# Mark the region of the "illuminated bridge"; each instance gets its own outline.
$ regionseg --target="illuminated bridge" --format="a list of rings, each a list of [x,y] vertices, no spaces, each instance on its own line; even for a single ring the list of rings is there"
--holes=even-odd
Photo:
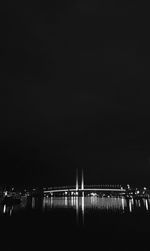
[[[72,195],[76,195],[78,196],[80,194],[84,195],[84,193],[91,192],[89,193],[100,192],[109,192],[125,193],[126,191],[126,189],[125,189],[119,185],[86,185],[84,184],[84,180],[83,169],[82,172],[81,181],[81,185],[79,188],[78,173],[77,171],[76,176],[76,184],[75,186],[71,186],[55,187],[49,187],[49,188],[44,190],[44,194],[51,194],[49,195],[58,194]]]

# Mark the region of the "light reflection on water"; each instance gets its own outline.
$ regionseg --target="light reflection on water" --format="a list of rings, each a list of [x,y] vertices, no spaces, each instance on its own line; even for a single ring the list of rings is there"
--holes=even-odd
[[[101,197],[54,197],[48,198],[44,197],[43,202],[43,209],[50,210],[48,209],[55,208],[73,208],[77,210],[77,209],[82,211],[84,210],[91,209],[95,209],[107,211],[111,211],[130,212],[135,211],[139,209],[142,209],[148,211],[150,210],[150,199],[144,199],[144,198],[140,200],[128,199],[118,197],[114,198],[108,197],[110,198],[105,197],[99,198]]]
[[[133,199],[127,199],[123,197],[115,197],[117,198],[111,197],[87,197],[81,196],[83,197],[76,197],[73,196],[69,197],[44,197],[39,204],[39,199],[34,197],[30,198],[22,198],[21,203],[17,205],[15,205],[9,206],[0,204],[0,214],[3,215],[13,215],[13,213],[17,213],[17,211],[21,211],[22,210],[26,211],[27,209],[34,210],[39,207],[42,213],[43,210],[43,212],[58,209],[73,209],[77,212],[76,213],[77,218],[80,211],[82,214],[83,220],[84,222],[84,216],[88,210],[92,210],[94,211],[98,210],[110,213],[112,212],[125,213],[132,213],[137,212],[142,209],[142,212],[150,212],[150,199],[147,199],[143,198],[139,200]]]
[[[83,211],[83,209],[91,209],[110,210],[125,210],[123,209],[127,208],[127,203],[126,199],[122,198],[107,198],[89,197],[52,197],[50,198],[44,198],[43,201],[43,208],[49,209],[52,208],[74,208],[76,209],[77,207]]]
[[[26,209],[27,203],[27,198],[22,198],[21,203],[19,204],[13,205],[9,205],[3,204],[5,205],[0,204],[0,214],[9,215],[11,216],[13,213],[14,212],[20,211],[21,210]]]

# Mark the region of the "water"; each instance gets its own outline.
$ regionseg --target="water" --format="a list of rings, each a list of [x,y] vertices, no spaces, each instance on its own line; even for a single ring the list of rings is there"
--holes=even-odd
[[[21,203],[16,205],[10,206],[0,204],[0,216],[16,216],[21,214],[25,216],[30,212],[36,214],[37,208],[42,215],[56,211],[59,209],[60,211],[65,209],[73,212],[77,215],[81,213],[83,217],[87,215],[92,210],[92,218],[96,212],[108,214],[109,215],[116,214],[120,215],[125,214],[134,214],[143,213],[143,215],[150,215],[150,199],[144,199],[146,198],[138,199],[127,199],[123,197],[99,197],[95,196],[91,197],[77,197],[71,196],[73,197],[46,197],[40,198],[32,197],[22,198]],[[77,223],[77,219],[75,217],[74,221]]]
[[[7,233],[7,236],[15,235],[15,239],[18,235],[22,239],[30,240],[34,245],[40,242],[46,246],[48,239],[50,243],[55,240],[55,245],[66,245],[66,240],[73,240],[73,246],[80,242],[82,246],[89,245],[95,245],[99,243],[100,246],[105,244],[105,250],[129,250],[134,244],[134,249],[137,244],[142,250],[146,250],[146,243],[149,237],[150,231],[149,232],[150,220],[149,222],[150,214],[150,199],[142,199],[138,200],[132,199],[126,199],[122,197],[104,197],[102,198],[94,196],[95,197],[51,197],[37,198],[33,197],[29,198],[23,198],[21,204],[12,206],[0,205],[0,211],[1,229],[4,228]]]

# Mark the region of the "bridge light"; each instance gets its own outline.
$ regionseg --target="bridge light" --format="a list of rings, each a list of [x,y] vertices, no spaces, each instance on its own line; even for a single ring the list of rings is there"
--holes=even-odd
[[[4,193],[4,196],[7,196],[8,192],[6,190]]]
[[[91,193],[90,195],[93,197],[97,196],[97,193]]]

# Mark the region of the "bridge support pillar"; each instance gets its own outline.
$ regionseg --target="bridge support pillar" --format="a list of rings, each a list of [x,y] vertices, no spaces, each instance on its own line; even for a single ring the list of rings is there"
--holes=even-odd
[[[79,186],[78,179],[78,168],[76,171],[76,195],[78,195]]]

